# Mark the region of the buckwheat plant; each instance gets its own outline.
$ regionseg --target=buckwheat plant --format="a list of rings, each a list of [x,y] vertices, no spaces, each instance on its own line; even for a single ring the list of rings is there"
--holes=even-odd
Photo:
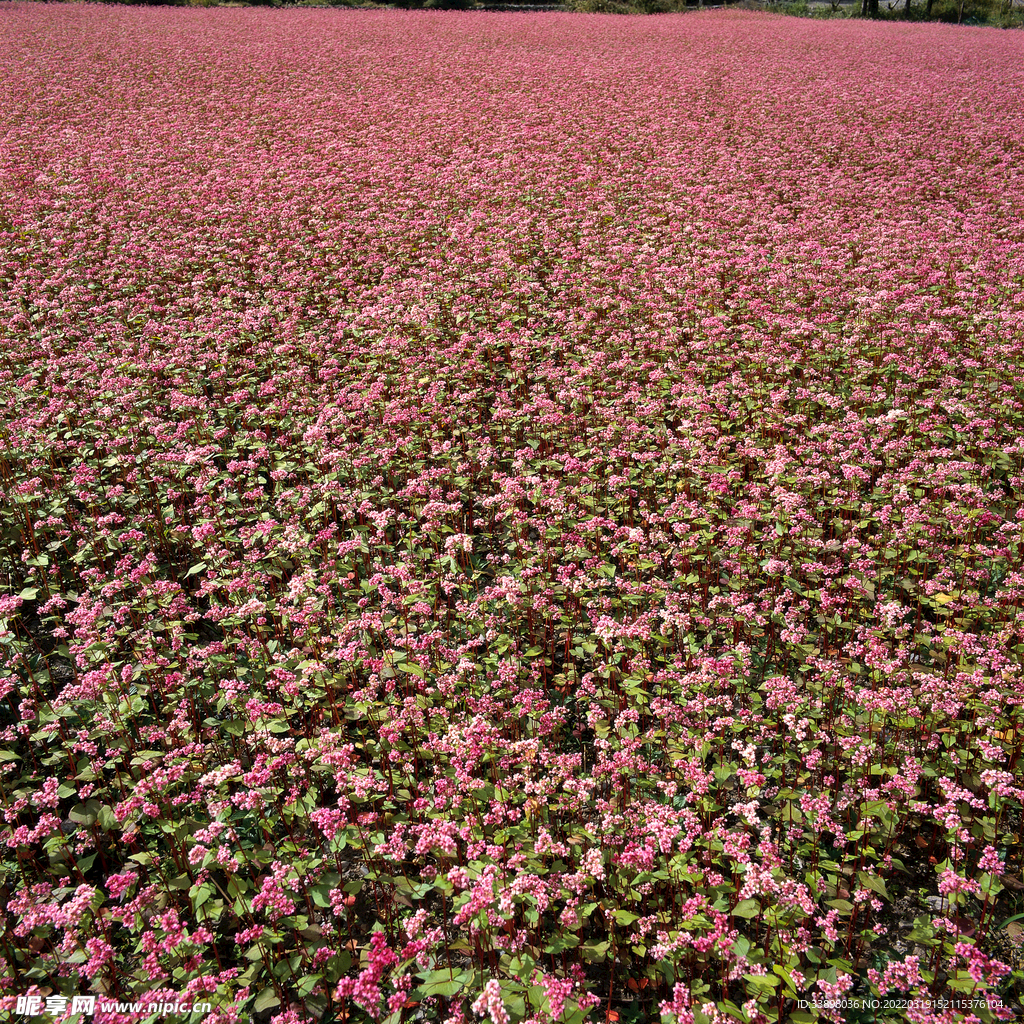
[[[210,1001],[209,1024],[556,1022],[1001,1021],[1021,1012],[1024,583],[1024,199],[1021,40],[1011,33],[930,25],[795,21],[729,10],[639,20],[598,15],[14,5],[0,12],[0,486],[0,891],[0,1004],[13,1015],[19,995]],[[99,1003],[95,1024],[140,1023]]]

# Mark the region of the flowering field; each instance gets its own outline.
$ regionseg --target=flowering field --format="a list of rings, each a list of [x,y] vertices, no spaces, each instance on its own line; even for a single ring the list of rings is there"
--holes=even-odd
[[[1012,1019],[1021,1000],[1024,585],[1024,39],[987,30],[795,21],[739,12],[644,19],[559,15],[140,9],[14,4],[0,12],[0,484],[0,730],[3,1004],[12,1017],[122,1024],[166,1018],[124,1009],[126,1001],[211,1002],[208,1024],[339,1022],[947,1021]]]

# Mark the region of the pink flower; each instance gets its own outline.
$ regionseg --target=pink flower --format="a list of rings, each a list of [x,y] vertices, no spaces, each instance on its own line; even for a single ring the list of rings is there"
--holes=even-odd
[[[487,982],[482,992],[472,1004],[473,1011],[480,1016],[489,1015],[492,1024],[508,1024],[509,1017],[504,1007],[500,983],[493,979]]]

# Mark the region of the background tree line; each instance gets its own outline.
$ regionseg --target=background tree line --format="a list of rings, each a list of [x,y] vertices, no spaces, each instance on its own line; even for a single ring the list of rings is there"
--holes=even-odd
[[[130,5],[312,7],[343,7],[362,8],[393,7],[405,9],[560,9],[582,13],[658,14],[719,7],[732,7],[823,19],[857,17],[888,20],[927,21],[1012,28],[1024,27],[1024,4],[1019,0],[859,0],[712,0],[386,0],[251,0],[141,0],[105,0]]]

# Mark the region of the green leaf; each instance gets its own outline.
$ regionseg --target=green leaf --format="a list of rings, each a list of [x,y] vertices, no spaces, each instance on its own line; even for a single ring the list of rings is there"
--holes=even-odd
[[[400,877],[394,881],[395,891],[407,896],[412,899],[420,900],[428,894],[433,887],[431,883],[421,883],[417,884]]]
[[[424,977],[424,981],[416,990],[421,997],[432,996],[440,996],[449,998],[464,990],[469,980],[469,972],[463,971],[454,975],[448,970],[436,970],[430,972]]]
[[[784,966],[778,965],[774,965],[773,968],[774,973],[776,974],[785,982],[787,989],[795,992],[795,986],[789,971]]]
[[[743,979],[755,987],[765,989],[773,989],[780,984],[780,978],[774,975],[765,975],[743,974]]]
[[[279,1005],[280,1001],[272,986],[267,986],[257,995],[253,1005],[253,1011],[260,1012]]]
[[[753,899],[745,899],[737,904],[730,913],[733,916],[750,919],[758,916],[761,910],[759,902]]]
[[[826,901],[826,905],[837,910],[842,914],[851,914],[855,906],[850,902],[843,899],[833,899],[835,900]]]
[[[978,987],[978,983],[968,975],[964,977],[959,977],[947,980],[946,985],[955,991],[964,992],[972,992]]]
[[[97,820],[101,828],[105,831],[111,831],[121,826],[114,811],[109,805],[104,804],[100,808],[97,815]]]
[[[190,896],[192,900],[193,909],[197,910],[210,899],[214,892],[214,888],[212,884],[207,883],[197,887],[194,886],[190,892]]]
[[[859,882],[865,887],[879,894],[888,900],[888,894],[886,889],[884,880],[862,871],[857,874]]]
[[[591,1011],[578,1008],[571,1010],[567,1008],[563,1011],[562,1024],[582,1024],[588,1017]]]
[[[92,799],[84,803],[76,804],[74,808],[69,812],[68,817],[71,821],[88,826],[94,824],[97,820],[101,805],[98,800]]]
[[[329,895],[329,887],[325,885],[319,885],[314,887],[309,891],[314,905],[323,908],[327,908],[332,905]]]
[[[296,990],[299,997],[302,998],[310,994],[316,987],[323,977],[322,973],[301,978]]]

